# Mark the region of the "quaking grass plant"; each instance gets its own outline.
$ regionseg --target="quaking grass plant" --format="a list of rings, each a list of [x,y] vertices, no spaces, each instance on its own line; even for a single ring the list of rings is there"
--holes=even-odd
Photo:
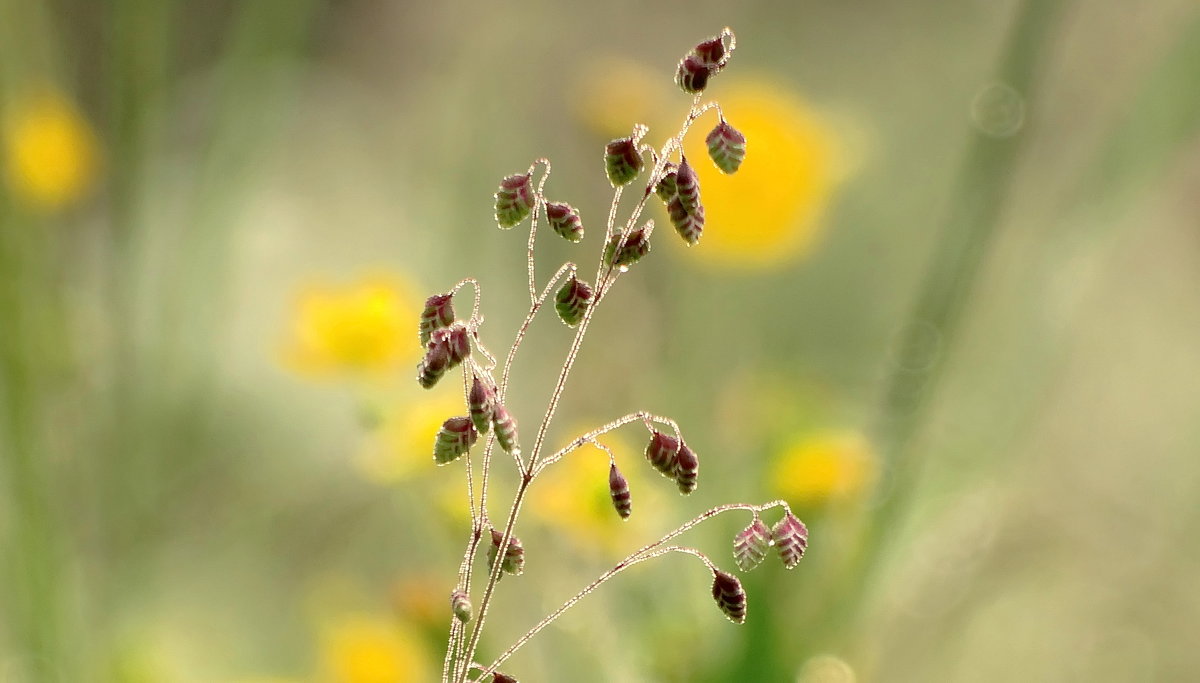
[[[542,472],[587,443],[609,453],[609,486],[615,513],[625,520],[633,513],[632,494],[618,465],[618,455],[604,443],[605,435],[628,424],[641,424],[648,432],[645,460],[686,495],[697,488],[699,461],[675,420],[639,410],[586,432],[555,453],[544,453],[545,438],[593,316],[621,276],[648,254],[655,221],[640,219],[652,194],[665,203],[671,226],[690,247],[700,242],[706,215],[696,174],[683,152],[683,140],[699,117],[714,109],[719,120],[706,139],[710,160],[724,173],[735,173],[745,157],[745,137],[727,121],[717,102],[701,103],[707,81],[725,68],[735,47],[735,36],[729,28],[697,45],[679,63],[675,83],[693,99],[680,129],[657,150],[643,141],[649,129],[634,124],[631,135],[608,142],[604,153],[605,168],[613,193],[593,285],[579,277],[579,266],[568,261],[540,288],[535,276],[535,245],[539,219],[543,217],[557,235],[575,244],[583,240],[584,228],[578,211],[570,204],[549,200],[544,192],[551,169],[549,159],[537,159],[526,171],[503,178],[494,200],[498,227],[508,230],[529,219],[527,262],[529,309],[501,366],[481,340],[480,289],[475,279],[463,279],[447,292],[427,298],[418,331],[426,352],[418,367],[418,382],[430,389],[456,367],[461,367],[466,414],[447,418],[436,437],[432,454],[437,464],[446,466],[463,459],[472,524],[450,602],[452,615],[441,681],[516,681],[498,668],[540,631],[613,576],[634,565],[673,552],[697,557],[713,575],[712,596],[720,610],[735,624],[746,619],[746,596],[738,577],[723,570],[697,548],[672,543],[677,537],[718,514],[738,510],[751,513],[751,523],[733,539],[734,562],[742,572],[755,568],[773,546],[787,569],[795,567],[807,548],[807,529],[782,499],[762,504],[732,503],[709,509],[615,564],[484,665],[476,659],[490,604],[503,574],[521,575],[526,550],[514,532],[524,500]],[[507,408],[511,364],[536,316],[552,295],[557,316],[576,331],[529,449],[522,448],[517,419]],[[497,523],[488,512],[489,476],[496,447],[511,458],[520,478],[507,516]],[[626,220],[617,219],[621,194],[640,177],[646,184]],[[469,284],[474,294],[470,315],[462,320],[455,315],[455,296]],[[487,573],[476,577],[476,558],[486,545]],[[769,528],[760,514],[781,507],[783,515]],[[473,457],[473,447],[485,436],[480,457]]]

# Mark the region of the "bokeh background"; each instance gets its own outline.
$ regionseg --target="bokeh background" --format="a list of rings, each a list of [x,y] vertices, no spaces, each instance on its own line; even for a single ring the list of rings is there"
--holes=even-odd
[[[611,194],[601,168],[602,144],[645,122],[656,145],[676,130],[689,100],[671,84],[676,62],[695,42],[731,25],[739,47],[707,92],[750,140],[741,172],[721,177],[699,151],[712,114],[689,137],[709,213],[704,240],[687,250],[666,229],[599,310],[550,435],[555,444],[639,408],[676,418],[702,462],[699,491],[684,499],[642,463],[642,428],[631,425],[608,438],[633,486],[634,518],[622,525],[606,500],[607,455],[587,448],[545,472],[517,528],[527,550],[526,575],[503,581],[480,654],[487,660],[617,559],[716,503],[786,498],[811,529],[811,551],[793,572],[771,562],[745,575],[750,620],[736,628],[710,602],[708,572],[688,556],[669,556],[623,574],[539,636],[504,668],[527,681],[1180,681],[1200,677],[1200,512],[1200,191],[1200,13],[1192,0],[971,2],[393,3],[354,1],[3,0],[0,4],[0,561],[0,681],[367,683],[436,679],[444,649],[449,595],[469,525],[461,466],[436,469],[428,454],[438,424],[460,410],[453,381],[426,393],[412,382],[420,301],[470,275],[483,285],[484,342],[503,354],[526,307],[523,230],[497,231],[491,201],[499,179],[546,155],[555,163],[547,194],[578,206],[590,237],[571,246],[546,233],[537,250],[541,282],[565,259],[594,263]],[[517,357],[510,406],[531,439],[570,335],[547,311]],[[684,537],[730,570],[730,537],[750,520],[729,514]],[[490,510],[502,517],[516,478],[499,458]]]

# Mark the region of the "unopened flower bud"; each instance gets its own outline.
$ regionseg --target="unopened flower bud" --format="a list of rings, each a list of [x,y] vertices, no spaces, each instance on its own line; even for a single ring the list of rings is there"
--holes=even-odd
[[[619,187],[627,184],[637,177],[643,167],[643,161],[633,137],[613,139],[607,144],[605,152],[605,163],[607,175],[612,186]]]
[[[680,441],[674,437],[655,430],[651,435],[645,451],[645,457],[655,469],[665,476],[671,478],[675,477],[675,459],[680,447]]]
[[[460,590],[454,590],[451,595],[451,603],[452,611],[455,616],[460,622],[465,623],[469,622],[472,617],[472,605],[467,594]]]
[[[497,442],[503,450],[511,454],[520,454],[516,420],[503,405],[497,402],[494,409],[493,420]]]
[[[674,476],[681,494],[687,495],[694,491],[697,486],[699,462],[694,452],[685,443],[681,443],[674,459]]]
[[[561,320],[570,327],[576,326],[583,316],[593,297],[592,288],[585,282],[572,275],[559,290],[555,298],[555,308]]]
[[[735,560],[740,570],[745,571],[751,570],[760,564],[765,557],[771,543],[771,533],[761,519],[756,516],[753,522],[746,528],[734,537],[733,546],[733,552]]]
[[[712,589],[713,598],[727,618],[738,624],[744,623],[746,616],[746,595],[739,580],[733,575],[717,569],[714,573],[714,581]]]
[[[772,529],[772,538],[786,569],[793,569],[804,555],[807,547],[808,533],[806,526],[789,511]]]
[[[454,321],[455,316],[452,304],[452,293],[433,295],[427,299],[419,321],[419,338],[422,346],[428,345],[433,331],[447,327]]]
[[[736,172],[745,158],[746,150],[746,137],[723,119],[706,137],[706,143],[710,159],[723,173],[731,174]]]
[[[501,560],[501,567],[502,571],[511,575],[519,575],[523,572],[524,560],[524,552],[522,544],[515,535],[511,535],[507,548]],[[499,548],[503,540],[503,532],[493,527],[491,531],[492,543],[488,553],[489,567],[494,567]]]
[[[621,473],[614,462],[610,465],[609,482],[610,494],[614,506],[617,512],[622,519],[628,519],[631,514],[631,495],[626,478]]]
[[[545,205],[547,219],[552,228],[558,235],[571,242],[578,243],[583,239],[584,229],[579,215],[576,209],[565,203],[550,202]]]
[[[535,202],[534,192],[529,174],[516,174],[504,178],[495,196],[495,215],[498,225],[503,229],[509,229],[515,226],[530,215]]]
[[[462,416],[450,418],[444,422],[435,439],[433,454],[435,462],[439,465],[445,465],[457,459],[467,452],[477,439],[478,435],[469,417]]]
[[[473,424],[479,433],[486,434],[490,428],[494,416],[495,402],[495,391],[490,381],[475,374],[468,398],[468,410]]]

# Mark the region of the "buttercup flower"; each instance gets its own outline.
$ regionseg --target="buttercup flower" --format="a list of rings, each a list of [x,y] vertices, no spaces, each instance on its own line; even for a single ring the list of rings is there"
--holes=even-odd
[[[861,498],[874,481],[877,466],[876,457],[863,435],[851,432],[828,432],[800,438],[784,451],[772,467],[771,481],[779,494],[797,506],[818,506]]]
[[[370,614],[349,614],[341,617],[326,625],[321,635],[320,652],[324,677],[320,680],[332,683],[394,683],[398,681],[422,681],[431,679],[431,671],[427,653],[420,645],[420,635],[405,623]]]
[[[71,102],[58,92],[47,89],[15,103],[3,122],[3,150],[6,180],[15,198],[28,206],[43,210],[54,209],[78,199],[87,189],[96,174],[97,146],[92,130]]]
[[[366,277],[344,286],[316,284],[310,286],[298,297],[293,324],[293,337],[285,356],[288,366],[300,373],[309,376],[353,375],[362,377],[384,375],[402,370],[411,375],[421,351],[414,332],[419,315],[419,300],[413,293],[414,289],[398,274]]]

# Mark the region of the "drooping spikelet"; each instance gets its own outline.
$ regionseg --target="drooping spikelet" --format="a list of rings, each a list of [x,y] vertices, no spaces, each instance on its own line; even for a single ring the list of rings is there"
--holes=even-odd
[[[637,148],[637,141],[632,137],[613,139],[606,145],[605,156],[605,165],[608,178],[612,187],[619,187],[627,184],[637,177],[645,164]]]
[[[624,520],[629,518],[631,514],[631,495],[627,481],[614,462],[610,464],[609,482],[610,494],[614,506],[620,517]]]
[[[555,298],[555,308],[561,320],[570,327],[575,327],[582,318],[592,300],[593,292],[589,285],[572,274],[559,290]]]
[[[514,174],[503,179],[495,196],[495,215],[498,225],[503,229],[509,229],[515,226],[529,216],[535,203],[535,197],[530,174]]]
[[[511,575],[519,575],[523,572],[524,560],[524,552],[522,544],[515,535],[511,535],[507,548],[501,560],[501,570]],[[489,567],[494,568],[499,548],[503,540],[503,532],[493,527],[491,531],[492,544],[489,549],[488,554]]]
[[[664,174],[655,188],[655,192],[662,201],[666,202],[670,202],[677,192],[676,183],[677,172],[678,166],[672,162],[666,162],[664,166]]]
[[[431,296],[427,299],[419,321],[419,337],[421,345],[426,347],[429,343],[432,332],[438,329],[447,327],[454,321],[455,317],[452,302],[453,294],[448,293]]]
[[[705,223],[705,206],[699,205],[690,213],[684,206],[682,200],[678,195],[670,200],[667,207],[669,219],[676,231],[685,241],[690,246],[696,244],[701,238]]]
[[[739,624],[744,623],[746,616],[746,595],[739,580],[733,575],[717,569],[714,573],[714,581],[712,589],[713,597],[724,614],[733,622]]]
[[[472,422],[479,433],[486,434],[494,417],[495,401],[495,391],[490,381],[475,374],[468,398],[468,409]]]
[[[675,479],[675,459],[680,447],[680,441],[674,437],[655,430],[651,435],[645,451],[645,457],[655,469],[668,478]]]
[[[502,449],[511,454],[520,454],[516,419],[509,412],[504,405],[496,402],[492,419],[496,430],[496,439]]]
[[[464,592],[460,590],[454,590],[451,595],[451,603],[452,611],[455,616],[460,622],[465,623],[469,622],[472,617],[472,605],[468,595]]]
[[[676,170],[676,192],[685,210],[689,213],[693,213],[700,205],[700,189],[698,176],[685,156]]]
[[[735,535],[733,543],[733,552],[735,560],[740,570],[744,572],[751,570],[760,564],[767,554],[771,541],[771,532],[757,515],[751,524],[742,531]]]
[[[706,143],[710,159],[724,174],[731,174],[736,172],[745,158],[746,152],[746,137],[726,121],[721,120],[717,125],[706,137]]]
[[[584,229],[578,211],[567,203],[549,202],[545,206],[547,220],[556,233],[570,242],[578,243],[583,239]]]
[[[692,450],[685,443],[681,443],[675,456],[673,473],[679,489],[682,494],[687,495],[694,491],[697,487],[699,463],[698,458]]]
[[[478,435],[469,417],[461,416],[451,418],[445,421],[435,438],[433,453],[434,460],[439,465],[445,465],[457,459],[467,452],[477,439]]]
[[[793,569],[804,555],[807,547],[808,533],[806,526],[789,511],[772,529],[772,538],[786,569]]]
[[[417,380],[422,387],[428,389],[434,387],[450,366],[449,346],[444,341],[439,343],[431,343],[427,348],[424,356],[418,365]]]
[[[641,259],[649,252],[650,248],[645,228],[641,228],[630,233],[622,246],[618,250],[618,245],[621,244],[621,235],[619,234],[613,236],[605,246],[605,261],[619,268],[626,268]]]

